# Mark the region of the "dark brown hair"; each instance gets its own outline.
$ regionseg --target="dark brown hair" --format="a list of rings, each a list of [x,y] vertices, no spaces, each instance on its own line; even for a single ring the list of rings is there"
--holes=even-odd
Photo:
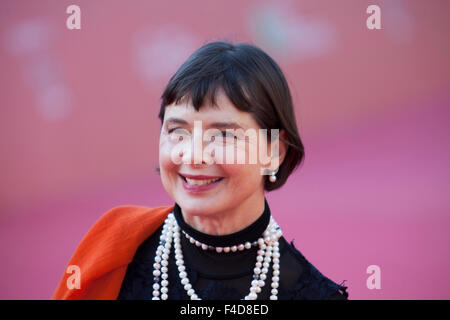
[[[162,124],[164,120],[165,107],[173,103],[177,104],[186,98],[190,99],[194,108],[198,111],[202,106],[205,99],[215,105],[216,90],[222,88],[232,103],[240,110],[251,113],[253,117],[262,129],[277,129],[285,131],[287,140],[279,139],[287,144],[286,155],[277,172],[277,179],[274,183],[266,179],[264,189],[268,191],[280,188],[286,181],[288,177],[300,164],[304,158],[304,147],[299,135],[290,92],[287,82],[281,70],[272,58],[259,48],[252,44],[242,43],[233,44],[227,41],[216,41],[205,44],[195,51],[182,65],[169,81],[161,97],[161,106],[159,116]]]

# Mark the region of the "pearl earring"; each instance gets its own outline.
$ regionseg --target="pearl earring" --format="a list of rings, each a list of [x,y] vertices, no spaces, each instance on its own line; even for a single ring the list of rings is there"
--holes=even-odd
[[[276,173],[275,175],[276,171],[273,171],[269,178],[269,180],[273,183],[277,180]]]

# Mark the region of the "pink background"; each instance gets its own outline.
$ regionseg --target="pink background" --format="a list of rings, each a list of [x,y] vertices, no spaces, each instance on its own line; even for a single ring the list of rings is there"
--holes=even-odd
[[[2,0],[0,4],[0,275],[0,299],[47,299],[51,297],[77,244],[95,221],[113,206],[128,204],[149,206],[172,205],[172,201],[163,188],[155,169],[158,163],[159,97],[169,78],[190,54],[207,41],[218,39],[253,42],[269,53],[282,67],[291,87],[300,133],[306,148],[305,162],[282,189],[266,195],[273,214],[283,228],[287,240],[295,239],[296,247],[324,274],[336,282],[346,281],[351,299],[450,299],[450,192],[450,125],[449,1],[352,0],[338,1],[172,1],[50,0],[46,1]],[[81,8],[81,30],[67,30],[66,6],[77,3]],[[366,28],[366,9],[372,3],[381,7],[381,31]],[[366,268],[377,264],[381,269],[381,289],[368,290]]]

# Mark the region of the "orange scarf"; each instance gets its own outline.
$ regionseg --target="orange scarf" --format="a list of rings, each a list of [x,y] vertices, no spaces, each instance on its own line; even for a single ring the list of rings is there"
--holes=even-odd
[[[139,246],[162,225],[168,214],[174,209],[174,205],[152,208],[137,206],[119,206],[108,211],[95,223],[82,240],[69,262],[68,267],[53,295],[53,299],[73,300],[78,299],[97,299],[108,300],[117,299],[128,265],[132,260]],[[79,276],[79,287],[74,285],[73,279]],[[79,270],[78,274],[72,270]]]

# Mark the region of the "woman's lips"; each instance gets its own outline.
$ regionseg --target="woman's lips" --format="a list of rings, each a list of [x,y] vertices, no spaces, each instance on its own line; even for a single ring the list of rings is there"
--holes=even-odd
[[[194,175],[182,173],[179,173],[179,175],[185,178],[188,178],[198,180],[210,180],[219,178],[223,178],[220,176],[214,176],[198,175]]]
[[[216,187],[221,183],[224,178],[223,177],[219,179],[220,180],[208,184],[198,185],[192,185],[188,183],[182,175],[179,175],[183,185],[184,189],[191,193],[198,193],[208,191]]]

